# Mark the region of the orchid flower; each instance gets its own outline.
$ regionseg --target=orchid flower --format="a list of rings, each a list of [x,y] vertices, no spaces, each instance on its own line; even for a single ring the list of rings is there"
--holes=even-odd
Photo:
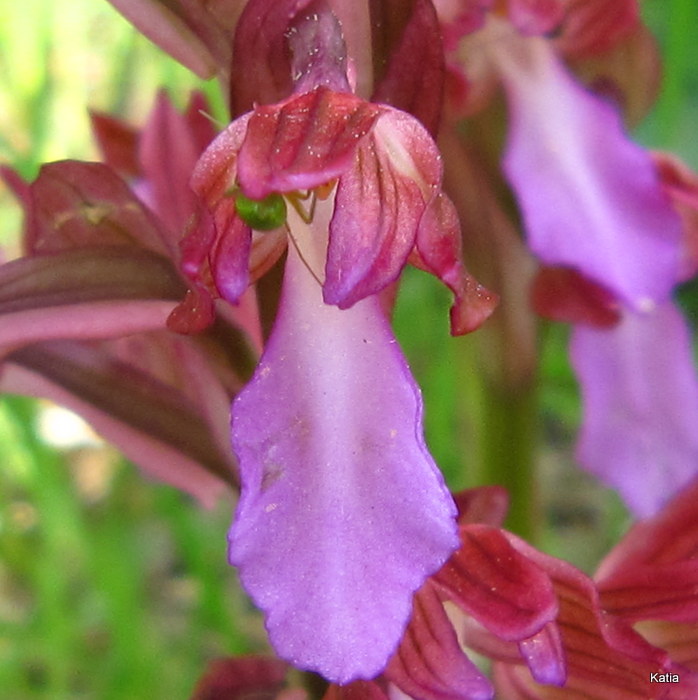
[[[396,281],[407,260],[441,278],[456,296],[451,316],[453,333],[472,331],[491,313],[495,299],[462,269],[457,216],[441,189],[441,160],[426,128],[413,116],[385,104],[367,102],[353,93],[340,23],[322,1],[280,5],[264,0],[247,4],[238,24],[236,46],[243,46],[264,21],[290,56],[291,95],[257,106],[234,121],[209,147],[195,166],[190,192],[183,179],[203,144],[199,128],[176,119],[162,100],[141,138],[107,118],[95,116],[96,131],[112,166],[129,169],[130,188],[105,165],[75,163],[51,164],[30,187],[9,176],[26,207],[28,257],[9,264],[10,283],[51,264],[52,273],[27,304],[44,310],[42,293],[51,300],[46,322],[36,330],[33,317],[12,324],[4,377],[11,380],[13,363],[51,380],[36,388],[23,373],[11,387],[53,395],[81,410],[126,450],[132,433],[122,429],[128,392],[109,391],[117,375],[130,377],[152,394],[170,367],[177,371],[177,395],[165,381],[162,403],[191,409],[192,421],[178,415],[181,433],[166,423],[167,438],[199,456],[202,439],[192,444],[188,434],[203,423],[218,439],[221,404],[238,390],[245,363],[216,343],[238,323],[254,344],[259,338],[256,316],[247,303],[248,286],[287,250],[282,296],[275,323],[256,373],[234,403],[232,437],[240,472],[218,468],[229,481],[241,480],[242,492],[230,537],[230,559],[239,566],[242,582],[266,614],[270,638],[280,655],[302,668],[313,669],[338,682],[374,676],[384,668],[407,623],[413,594],[458,545],[454,503],[423,441],[421,397],[392,334],[378,294]],[[216,61],[225,62],[200,4],[122,3],[148,24],[155,16],[172,20],[161,41],[172,49],[172,29],[186,38],[187,61],[200,52],[199,38]],[[171,271],[175,284],[149,305],[130,302],[150,294],[103,272],[133,254]],[[410,101],[415,92],[404,89],[389,66],[379,89],[386,99]],[[107,297],[92,323],[81,320],[82,301]],[[158,277],[127,265],[124,273],[153,284]],[[416,43],[416,32],[407,30],[398,54],[407,54]],[[410,17],[435,23],[422,1]],[[158,451],[133,443],[145,462]],[[416,109],[432,127],[439,112]],[[131,303],[114,306],[112,286]],[[151,351],[153,342],[172,355],[165,360]],[[154,331],[138,339],[120,339],[121,334]],[[179,486],[189,485],[172,470],[166,476]],[[111,432],[103,413],[119,419]],[[183,229],[189,231],[179,246],[173,245]],[[153,317],[133,311],[154,307]],[[187,288],[171,263],[186,275]],[[55,301],[66,286],[65,304]],[[73,276],[59,276],[72,263]],[[148,425],[147,432],[157,434],[160,425]]]
[[[582,2],[564,3],[511,1],[494,8],[491,3],[436,3],[442,20],[452,34],[450,64],[470,81],[459,113],[475,116],[486,108],[499,84],[508,102],[507,132],[500,153],[503,174],[515,197],[527,246],[543,267],[533,280],[533,307],[544,316],[576,324],[571,345],[572,362],[581,385],[584,415],[577,453],[580,464],[616,489],[635,514],[647,517],[696,474],[696,448],[692,426],[698,418],[698,384],[691,360],[688,335],[670,297],[693,265],[691,218],[685,211],[695,211],[694,184],[681,168],[668,164],[633,142],[625,132],[623,117],[635,118],[651,99],[657,69],[654,61],[639,60],[640,54],[655,55],[639,19],[636,2]],[[572,73],[565,60],[570,60],[587,84]]]
[[[698,379],[694,366],[690,334],[679,308],[673,302],[665,302],[644,313],[638,313],[624,307],[608,290],[566,270],[547,270],[536,280],[534,302],[543,315],[575,323],[570,349],[572,363],[582,386],[584,414],[577,454],[580,463],[616,488],[634,513],[641,518],[651,516],[695,476],[698,444],[694,436],[694,426],[698,418]],[[698,208],[698,188],[696,176],[675,159],[654,155],[664,193],[671,202],[683,224],[681,245],[676,247],[680,262],[676,282],[688,279],[695,274],[695,219]]]
[[[243,585],[264,613],[271,642],[282,659],[341,683],[378,674],[395,648],[409,616],[412,595],[457,547],[454,504],[422,440],[421,398],[388,325],[377,294],[396,279],[409,256],[444,280],[457,294],[451,320],[455,333],[473,329],[491,310],[491,298],[460,269],[457,222],[451,204],[440,191],[441,167],[437,149],[423,126],[411,116],[384,105],[369,103],[353,95],[345,72],[339,22],[318,3],[287,27],[296,92],[279,103],[259,106],[235,120],[206,150],[193,173],[192,185],[208,210],[183,244],[185,270],[203,298],[208,294],[236,303],[253,277],[288,245],[282,294],[273,330],[253,378],[233,403],[232,440],[240,465],[242,492],[230,534],[230,561],[238,567]],[[185,322],[190,309],[185,303],[174,321]]]

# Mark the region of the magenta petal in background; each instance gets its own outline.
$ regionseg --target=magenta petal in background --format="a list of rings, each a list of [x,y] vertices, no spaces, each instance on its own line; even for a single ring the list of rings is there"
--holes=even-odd
[[[693,365],[689,334],[683,319],[673,305],[666,303],[649,314],[626,314],[618,326],[608,331],[579,325],[572,336],[571,356],[583,393],[584,417],[577,455],[583,466],[617,489],[633,512],[640,517],[652,516],[673,494],[690,480],[698,469],[698,381]]]
[[[647,310],[653,303],[666,300],[677,279],[681,225],[669,199],[663,192],[650,154],[626,137],[617,110],[576,83],[542,39],[526,39],[517,44],[510,53],[500,52],[498,58],[511,108],[511,125],[504,163],[505,171],[521,206],[529,245],[535,254],[547,264],[573,267],[609,289],[636,310]]]
[[[410,615],[412,594],[447,558],[458,545],[454,504],[422,439],[421,397],[375,297],[369,298],[344,311],[323,303],[321,286],[301,262],[293,246],[289,248],[284,291],[276,324],[255,376],[233,404],[233,445],[239,459],[243,488],[230,538],[230,561],[239,567],[243,586],[265,612],[267,630],[278,654],[298,667],[318,671],[330,680],[342,683],[379,674],[395,650]]]

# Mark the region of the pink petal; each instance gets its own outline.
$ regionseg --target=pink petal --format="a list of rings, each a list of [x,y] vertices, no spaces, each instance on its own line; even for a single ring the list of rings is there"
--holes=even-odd
[[[99,147],[103,161],[116,172],[125,176],[136,177],[142,172],[137,157],[138,130],[131,125],[106,113],[90,111],[90,118],[93,135]]]
[[[211,118],[211,108],[205,96],[200,91],[193,91],[190,95],[184,114],[184,117],[190,134],[198,153],[202,153],[205,149],[213,140],[216,136],[219,130]]]
[[[208,6],[213,3],[196,0],[109,0],[115,7],[146,36],[181,63],[202,78],[208,78],[227,68],[230,58],[229,34],[230,28],[228,24],[237,14],[237,9],[242,7],[243,0],[234,0],[227,13],[228,19],[227,23],[220,22],[218,16],[211,13]]]
[[[478,522],[497,527],[503,525],[509,506],[509,495],[505,488],[498,486],[485,486],[454,493],[454,500],[458,509],[458,519],[460,524],[474,523]]]
[[[479,29],[483,26],[495,0],[433,0],[441,24],[444,44],[447,51],[452,51],[456,50],[461,39]]]
[[[474,331],[482,325],[494,311],[498,302],[498,296],[479,284],[476,279],[465,270],[462,260],[460,226],[457,213],[452,203],[444,193],[439,193],[428,204],[418,228],[415,249],[410,257],[413,264],[435,275],[450,288],[455,297],[450,313],[451,331],[452,335],[461,335]]]
[[[340,686],[332,684],[327,692],[321,700],[388,700],[388,697],[377,683],[369,681],[356,681],[349,684]]]
[[[383,2],[381,21],[375,23],[373,28],[374,66],[386,72],[374,79],[375,86],[371,98],[372,102],[389,104],[416,117],[434,137],[437,133],[441,114],[444,84],[444,55],[438,19],[432,3],[425,0],[408,3],[397,0]],[[377,60],[375,54],[380,51],[383,55]],[[383,34],[380,42],[376,36],[378,32]]]
[[[620,571],[604,579],[599,585],[604,607],[611,612],[634,622],[641,620],[664,620],[694,623],[698,622],[698,561],[693,560],[669,564],[644,566],[640,565]]]
[[[385,677],[409,695],[424,700],[490,700],[494,693],[491,684],[463,652],[435,588],[428,584],[415,594],[412,618],[397,652],[385,670]]]
[[[529,246],[545,264],[572,267],[604,286],[636,310],[647,310],[652,304],[666,300],[678,279],[681,232],[680,220],[663,190],[650,154],[629,140],[624,133],[618,113],[609,105],[577,85],[558,62],[549,46],[539,38],[519,41],[510,53],[498,53],[512,112],[509,138],[504,161],[505,170],[521,205]]]
[[[675,156],[665,153],[652,153],[664,189],[681,218],[684,238],[683,243],[683,255],[681,269],[681,281],[692,279],[698,272],[698,175]]]
[[[596,577],[604,605],[609,610],[629,620],[670,620],[695,623],[698,619],[698,558],[698,504],[696,500],[698,484],[695,479],[692,484],[682,490],[655,516],[634,525],[600,565]]]
[[[190,700],[249,700],[256,697],[260,700],[276,698],[278,693],[282,690],[289,668],[285,663],[272,657],[254,656],[219,658],[209,663],[205,673],[198,682]]]
[[[92,425],[94,429],[152,477],[192,494],[208,507],[212,507],[225,488],[225,478],[232,479],[232,464],[215,451],[209,450],[199,417],[185,409],[181,397],[166,410],[166,401],[173,399],[167,392],[156,391],[156,385],[139,376],[139,384],[130,384],[123,365],[117,367],[91,348],[64,344],[32,348],[30,354],[22,350],[5,362],[0,379],[0,389],[5,392],[50,399],[76,412]],[[132,388],[140,389],[134,396]],[[133,406],[138,406],[138,411],[132,411]],[[117,404],[122,411],[115,411]]]
[[[347,309],[359,300],[376,293],[395,280],[401,272],[414,245],[417,226],[425,206],[418,184],[411,178],[401,176],[392,165],[388,155],[379,148],[372,138],[361,145],[354,166],[340,178],[335,200],[335,211],[331,224],[324,290],[325,302]]]
[[[294,92],[298,94],[310,91],[322,85],[338,92],[352,93],[347,76],[347,64],[346,47],[340,23],[326,3],[313,3],[305,13],[298,13],[286,32],[290,52],[292,56],[291,69],[294,82]]]
[[[194,225],[180,243],[183,271],[194,283],[208,288],[216,296],[221,296],[231,303],[236,304],[249,284],[249,271],[252,231],[238,216],[232,191],[237,182],[238,152],[245,136],[250,115],[245,115],[232,123],[213,142],[200,158],[192,175],[191,186],[204,204],[198,210]]]
[[[189,186],[189,180],[200,153],[193,134],[184,116],[177,111],[165,93],[161,91],[141,135],[139,145],[139,159],[142,165],[143,174],[147,181],[151,197],[149,203],[172,234],[174,245],[180,239],[185,226],[194,213],[195,207],[194,195]]]
[[[63,250],[88,246],[131,246],[148,249],[169,256],[171,250],[167,233],[151,211],[140,202],[126,183],[107,166],[100,163],[90,163],[75,161],[59,161],[43,165],[35,182],[30,185],[31,200],[25,212],[32,236],[28,242],[31,253],[53,253]]]
[[[559,47],[565,54],[576,57],[589,57],[606,52],[637,28],[639,21],[639,5],[637,0],[567,0],[565,18],[562,28],[562,34],[558,40]]]
[[[262,199],[271,193],[310,189],[329,182],[338,177],[352,165],[359,142],[371,129],[375,121],[386,108],[371,104],[349,94],[333,92],[324,87],[275,105],[257,107],[250,117],[246,135],[238,156],[238,178],[244,193],[252,199]]]
[[[294,18],[314,0],[256,0],[247,3],[240,17],[235,33],[231,74],[231,110],[233,115],[237,116],[250,111],[257,105],[275,103],[287,98],[293,90],[291,59],[286,35]]]
[[[651,673],[670,669],[670,661],[664,652],[651,646],[619,618],[609,615],[602,610],[594,584],[587,576],[567,563],[540,553],[513,535],[508,535],[510,542],[520,553],[547,573],[552,581],[559,604],[559,611],[556,620],[566,658],[567,678],[563,687],[542,686],[534,682],[527,670],[519,666],[500,662],[495,665],[495,680],[498,691],[505,697],[512,700],[529,699],[564,700],[568,698],[594,698],[600,700],[633,700],[656,697],[656,685],[651,682]]]
[[[368,295],[378,292],[398,277],[410,253],[417,241],[423,266],[444,278],[449,286],[460,284],[461,280],[453,281],[460,271],[460,260],[446,255],[440,237],[453,241],[458,232],[455,212],[448,221],[440,216],[442,209],[438,204],[449,201],[439,197],[442,172],[440,157],[433,140],[417,120],[402,112],[390,109],[380,116],[371,135],[361,143],[352,166],[340,179],[336,194],[334,215],[331,222],[324,291],[325,302],[346,308]]]
[[[253,380],[237,398],[233,408],[233,444],[240,461],[243,489],[230,537],[230,561],[239,567],[243,585],[266,614],[267,631],[278,654],[300,668],[315,670],[336,683],[375,676],[382,670],[398,643],[409,618],[412,594],[446,559],[457,545],[454,505],[423,443],[420,396],[376,299],[367,299],[346,312],[323,303],[320,287],[291,246],[289,252],[282,301],[274,330]]]
[[[575,270],[562,267],[542,267],[537,273],[531,289],[531,303],[536,312],[545,318],[561,322],[587,324],[600,328],[611,328],[621,320],[621,308],[615,298],[603,287],[585,277]]]
[[[577,455],[583,466],[617,489],[631,509],[640,517],[652,515],[674,494],[694,477],[698,469],[698,381],[693,364],[690,338],[681,314],[670,304],[666,304],[645,315],[628,313],[614,329],[606,330],[577,326],[572,337],[571,358],[582,388],[584,415]]]
[[[557,612],[557,605],[548,576],[538,567],[516,551],[510,544],[502,531],[486,525],[470,524],[461,527],[462,546],[432,579],[441,590],[446,598],[452,601],[501,639],[519,642],[540,631],[546,624],[554,619]]]
[[[0,267],[0,347],[10,347],[52,338],[109,338],[163,327],[175,301],[184,293],[184,285],[167,260],[150,252],[126,247],[93,246],[53,254],[14,260]]]
[[[637,566],[668,564],[698,558],[698,479],[693,482],[680,491],[653,517],[635,524],[624,536],[621,541],[604,560],[597,571],[597,579],[601,580],[616,572]]]

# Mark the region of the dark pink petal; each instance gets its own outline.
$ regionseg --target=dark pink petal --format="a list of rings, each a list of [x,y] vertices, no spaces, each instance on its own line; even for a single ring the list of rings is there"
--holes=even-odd
[[[341,177],[337,190],[334,215],[331,223],[324,289],[325,302],[347,309],[359,300],[376,293],[395,280],[401,272],[414,245],[417,227],[425,206],[418,183],[413,179],[398,172],[391,161],[389,154],[379,147],[374,139],[370,138],[360,146],[354,166]]]
[[[299,12],[286,32],[289,49],[292,55],[291,70],[294,86],[294,92],[298,94],[310,91],[322,85],[338,92],[352,92],[347,77],[347,64],[346,48],[341,26],[336,16],[331,12],[327,3],[322,0],[315,0],[303,12]]]
[[[235,33],[231,74],[231,110],[234,117],[252,110],[256,105],[276,103],[286,98],[293,92],[293,81],[287,33],[295,17],[303,13],[314,0],[248,0],[239,20]]]
[[[458,518],[460,524],[474,523],[478,522],[497,527],[502,525],[506,516],[509,505],[509,496],[505,488],[498,486],[485,486],[459,492],[453,495],[459,513]]]
[[[327,183],[343,174],[352,165],[359,144],[386,108],[371,104],[349,94],[333,92],[323,86],[279,104],[258,107],[250,116],[246,135],[238,156],[238,178],[244,194],[253,199],[261,199],[273,192],[287,192],[310,189]]]
[[[698,417],[698,381],[693,364],[690,338],[685,323],[673,305],[667,303],[644,315],[627,313],[615,328],[606,330],[580,326],[574,329],[571,346],[571,359],[582,388],[584,415],[577,455],[582,465],[618,490],[633,512],[642,518],[654,514],[673,495],[694,477],[698,468],[698,433],[695,428]]]
[[[391,110],[380,116],[371,135],[360,146],[352,168],[342,175],[337,190],[334,215],[331,222],[324,291],[325,301],[346,308],[360,299],[379,291],[396,279],[420,235],[421,248],[429,257],[422,263],[427,269],[448,278],[447,284],[461,284],[451,278],[460,271],[460,261],[443,253],[440,239],[449,239],[448,246],[457,234],[457,220],[454,215],[447,221],[440,217],[439,196],[442,172],[439,154],[430,136],[417,120],[402,112]]]
[[[698,479],[694,481],[681,490],[653,517],[635,524],[624,536],[621,541],[603,561],[597,572],[597,579],[602,580],[608,576],[624,569],[631,569],[636,566],[653,565],[659,566],[698,558]]]
[[[202,2],[198,0],[109,0],[115,7],[146,36],[177,60],[202,78],[210,78],[218,72],[225,73],[229,66],[231,50],[231,31],[245,0],[220,0],[212,2]]]
[[[636,29],[640,18],[638,0],[567,0],[565,8],[565,18],[562,28],[562,34],[557,42],[559,47],[565,54],[575,57],[587,57],[607,51]]]
[[[138,131],[131,125],[110,115],[95,111],[90,111],[90,121],[94,137],[99,147],[103,161],[110,167],[119,174],[131,177],[136,177],[140,174],[141,170],[137,155]]]
[[[270,657],[249,656],[245,657],[233,657],[216,659],[209,663],[205,673],[198,682],[190,700],[263,700],[274,700],[283,687],[289,668],[283,661]]]
[[[452,203],[444,193],[439,193],[428,204],[419,225],[416,240],[416,246],[411,258],[413,264],[433,274],[449,287],[456,298],[450,312],[451,330],[452,335],[462,335],[473,331],[480,327],[496,308],[498,297],[481,285],[464,268],[462,260],[460,226],[457,213]]]
[[[668,620],[695,624],[698,619],[698,538],[698,507],[696,497],[698,482],[694,481],[690,486],[685,488],[655,516],[634,525],[601,564],[596,576],[602,601],[606,609],[631,621],[648,620]],[[658,627],[663,643],[675,646],[682,638],[688,643],[683,626],[674,625],[643,627],[643,633],[650,632],[650,637],[656,645],[656,635],[651,632]]]
[[[200,158],[191,178],[191,187],[204,204],[198,209],[195,224],[180,243],[183,270],[190,280],[208,289],[210,293],[224,298],[232,303],[236,303],[249,284],[249,271],[252,231],[238,216],[235,205],[234,189],[237,182],[238,152],[243,141],[250,115],[245,115],[232,123],[213,142]]]
[[[252,234],[251,230],[236,213],[233,198],[225,198],[214,208],[213,217],[204,207],[199,207],[193,227],[180,243],[181,261],[182,270],[203,295],[205,289],[216,297],[221,297],[236,305],[249,284],[249,269]]]
[[[8,166],[0,163],[0,177],[5,184],[25,210],[30,206],[30,185],[14,170]]]
[[[694,623],[698,622],[698,560],[690,560],[671,564],[657,565],[639,565],[619,571],[605,578],[599,585],[604,608],[611,612],[631,621],[648,620],[663,620]]]
[[[181,237],[184,227],[193,215],[195,210],[195,197],[189,186],[189,181],[200,153],[199,148],[184,116],[175,109],[165,92],[161,90],[141,135],[139,145],[139,159],[148,190],[148,203],[166,225],[175,244]]]
[[[204,95],[198,91],[192,91],[184,113],[184,117],[186,121],[190,135],[196,147],[197,153],[202,153],[217,135],[219,130],[216,125],[211,116],[211,109]]]
[[[432,3],[427,0],[416,0],[406,3],[401,0],[383,0],[372,8],[374,13],[380,12],[380,22],[373,14],[373,31],[384,33],[385,39],[381,46],[374,35],[374,51],[384,51],[385,69],[374,58],[374,64],[385,72],[375,80],[371,101],[389,104],[416,117],[434,137],[438,129],[442,105],[444,85],[444,56],[438,19]],[[395,27],[396,20],[404,26]]]
[[[682,221],[682,229],[684,234],[681,279],[686,280],[690,279],[698,273],[698,175],[676,157],[666,153],[652,153],[663,188],[670,198]]]
[[[277,653],[299,668],[314,670],[340,684],[380,673],[397,646],[409,618],[412,595],[457,546],[454,505],[422,440],[421,398],[375,297],[344,311],[323,303],[319,284],[290,246],[283,295],[276,323],[256,373],[233,405],[233,445],[240,461],[243,489],[230,537],[230,561],[239,567],[243,585],[266,614],[266,626]],[[310,255],[308,246],[319,246],[316,225],[303,246],[305,259],[314,265],[323,252]]]
[[[106,165],[73,161],[60,161],[44,165],[35,182],[31,184],[31,199],[29,209],[26,213],[30,228],[31,238],[28,242],[31,253],[53,253],[68,249],[98,245],[131,246],[148,249],[168,256],[172,253],[167,234],[158,220],[135,196],[127,184]]]
[[[215,309],[212,296],[206,289],[198,285],[194,285],[185,292],[184,298],[172,311],[167,318],[166,327],[173,332],[186,335],[195,334],[203,331],[215,321]]]
[[[548,574],[552,581],[559,604],[559,612],[556,619],[566,659],[567,678],[563,687],[539,686],[523,667],[501,662],[495,664],[495,680],[498,691],[507,699],[518,700],[522,698],[556,700],[591,698],[602,700],[641,700],[659,697],[656,684],[651,681],[651,673],[666,671],[671,668],[668,657],[664,652],[649,645],[627,624],[603,611],[593,582],[581,572],[565,562],[542,554],[512,535],[508,535],[511,542],[521,554]]]
[[[132,366],[116,360],[99,347],[65,341],[33,345],[17,351],[7,358],[0,374],[1,391],[50,399],[78,413],[104,437],[152,477],[193,494],[206,505],[213,506],[226,484],[234,481],[232,455],[222,453],[211,443],[209,430],[198,411],[184,395]]]
[[[519,32],[525,35],[533,35],[546,34],[554,31],[563,19],[566,9],[566,4],[561,0],[508,0],[508,14],[511,22]]]
[[[647,641],[653,645],[666,651],[674,663],[674,670],[679,673],[681,682],[678,688],[685,688],[685,695],[681,696],[669,695],[670,698],[681,697],[690,700],[698,696],[698,633],[698,626],[694,623],[683,623],[659,621],[644,621],[635,626]],[[687,674],[687,670],[693,672]]]
[[[512,118],[504,165],[521,207],[529,246],[545,264],[572,267],[604,286],[636,310],[647,310],[652,304],[666,300],[678,278],[681,225],[668,197],[662,190],[655,167],[649,154],[626,137],[617,113],[611,106],[583,89],[566,72],[542,39],[528,39],[517,44],[512,52],[498,54],[511,106]]]
[[[148,251],[125,247],[106,247],[92,246],[31,258],[19,258],[0,267],[0,348],[13,347],[46,339],[71,337],[108,338],[162,327],[176,300],[180,298],[185,289],[182,281],[167,260]]]
[[[321,700],[388,700],[388,696],[377,683],[369,681],[356,681],[342,686],[332,684]]]
[[[490,700],[494,693],[492,685],[462,651],[453,628],[435,588],[428,584],[415,594],[412,617],[397,652],[390,661],[384,673],[385,677],[410,696],[426,700]]]
[[[251,230],[239,217],[232,217],[230,224],[226,227],[225,234],[218,238],[210,257],[215,285],[221,297],[232,303],[237,303],[239,299],[249,284],[249,266],[251,243]]]
[[[486,525],[470,524],[461,527],[462,546],[432,579],[445,595],[494,634],[504,640],[520,642],[538,632],[548,623],[556,618],[557,604],[548,575],[513,548],[502,531]]]
[[[238,153],[245,137],[251,114],[246,114],[234,121],[223,131],[218,136],[202,154],[191,176],[191,187],[212,212],[220,204],[227,204],[233,201],[230,196],[232,188],[236,185],[238,173]]]
[[[621,309],[616,299],[605,288],[590,280],[574,269],[559,267],[542,267],[535,276],[531,290],[531,303],[536,312],[543,317],[555,321],[575,324],[579,323],[591,325],[600,328],[611,328],[621,320]]]

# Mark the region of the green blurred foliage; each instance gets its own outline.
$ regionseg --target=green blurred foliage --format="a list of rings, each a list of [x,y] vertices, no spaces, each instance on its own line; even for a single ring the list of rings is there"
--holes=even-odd
[[[245,652],[263,644],[257,620],[239,591],[232,569],[226,565],[225,534],[230,515],[229,503],[214,511],[205,511],[174,489],[148,483],[116,454],[102,446],[81,446],[60,452],[46,445],[38,435],[37,421],[43,406],[27,399],[4,397],[0,405],[0,567],[0,688],[12,698],[167,698],[186,697],[207,660],[219,655]]]

